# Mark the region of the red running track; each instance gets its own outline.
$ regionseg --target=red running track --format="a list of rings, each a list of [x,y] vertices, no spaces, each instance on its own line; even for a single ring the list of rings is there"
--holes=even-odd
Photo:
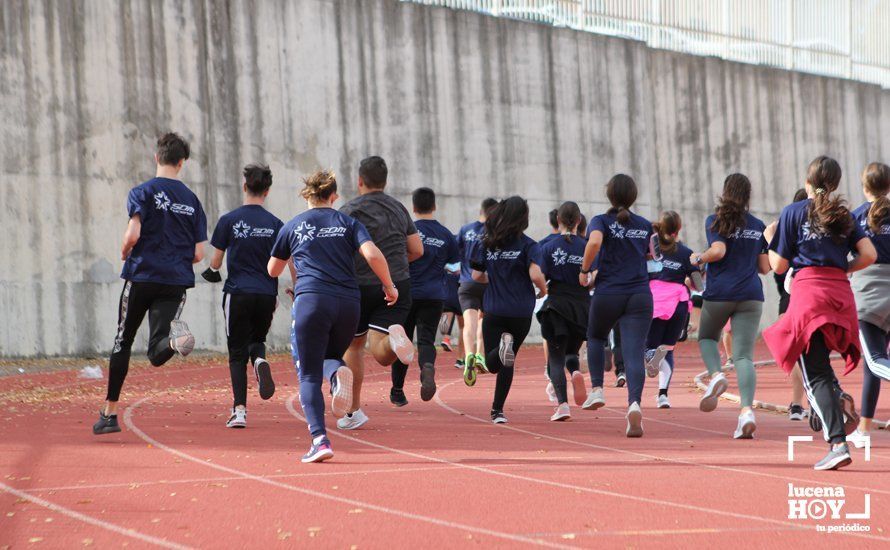
[[[421,403],[415,373],[409,378],[409,406],[397,410],[388,403],[389,372],[369,364],[364,407],[372,421],[358,432],[330,431],[336,455],[331,463],[304,465],[298,462],[310,439],[300,417],[296,378],[285,356],[273,361],[279,392],[267,403],[251,394],[247,430],[225,429],[230,393],[226,361],[175,362],[162,368],[134,367],[124,389],[125,431],[97,438],[89,431],[104,393],[104,381],[78,381],[74,371],[4,378],[0,399],[5,414],[0,433],[0,547],[211,547],[416,548],[515,547],[684,548],[720,545],[731,547],[886,547],[889,541],[890,483],[884,477],[890,463],[888,434],[875,432],[870,463],[857,450],[854,465],[840,472],[815,472],[810,467],[826,450],[821,441],[797,444],[794,463],[787,460],[787,435],[812,435],[804,423],[793,423],[777,414],[760,411],[754,441],[733,441],[737,407],[724,401],[713,414],[699,413],[693,377],[703,369],[693,344],[679,348],[670,410],[654,410],[655,383],[648,379],[644,405],[645,438],[633,440],[624,437],[625,389],[607,388],[608,407],[594,413],[574,408],[571,422],[550,423],[540,347],[521,350],[516,377],[506,410],[511,424],[496,427],[487,421],[494,377],[481,377],[475,388],[465,388],[456,369],[439,367],[439,394],[433,402]],[[788,483],[801,487],[844,487],[847,512],[862,513],[866,494],[870,495],[870,520],[788,520]],[[774,366],[758,369],[761,400],[788,401],[787,380]],[[816,528],[855,523],[870,530],[829,534]],[[855,372],[842,382],[858,398],[860,376]],[[442,353],[440,363],[450,364],[454,355]]]

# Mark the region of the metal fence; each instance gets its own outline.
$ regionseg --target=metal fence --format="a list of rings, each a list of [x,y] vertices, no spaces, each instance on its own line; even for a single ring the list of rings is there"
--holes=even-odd
[[[652,47],[742,62],[875,83],[890,89],[890,0],[401,0],[407,2],[476,11],[500,17],[519,19],[595,33],[644,41]]]

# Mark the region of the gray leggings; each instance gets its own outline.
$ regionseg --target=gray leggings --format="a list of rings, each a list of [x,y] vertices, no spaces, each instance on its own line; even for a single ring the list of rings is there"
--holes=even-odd
[[[732,348],[733,360],[737,377],[740,395],[740,406],[749,408],[753,403],[756,381],[753,359],[754,342],[758,333],[763,306],[762,301],[712,301],[704,300],[702,308],[699,332],[699,344],[702,357],[710,374],[714,374],[720,371],[721,363],[718,345],[723,327],[731,318],[733,335]]]

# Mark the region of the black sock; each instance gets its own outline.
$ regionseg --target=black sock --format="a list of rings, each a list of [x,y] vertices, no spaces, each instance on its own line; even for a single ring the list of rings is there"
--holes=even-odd
[[[660,389],[659,392],[659,396],[663,395],[666,396],[668,395],[668,390],[666,389]]]

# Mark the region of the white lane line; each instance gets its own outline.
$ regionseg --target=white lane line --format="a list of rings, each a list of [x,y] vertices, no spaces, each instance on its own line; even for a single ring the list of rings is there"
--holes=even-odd
[[[613,497],[655,505],[659,505],[738,519],[764,522],[794,530],[812,530],[812,526],[806,526],[784,521],[745,514],[701,507],[689,504],[681,503],[574,485],[495,470],[485,467],[466,464],[450,460],[397,449],[348,435],[339,431],[333,431],[333,435],[367,446],[397,454],[444,464],[451,464],[458,467],[479,472],[507,478],[561,488],[576,492],[582,492]],[[288,409],[295,417],[305,420],[303,416],[296,410],[293,403],[298,394],[292,394],[285,403]],[[890,540],[887,538],[855,533],[844,533],[863,538],[882,540]],[[508,425],[501,425],[496,428],[504,428]]]
[[[440,397],[442,390],[458,382],[454,381],[440,387],[435,397],[437,404],[455,414],[491,425],[493,429],[510,430],[534,437],[635,456],[661,461],[693,466],[710,469],[755,475],[786,480],[792,480],[810,483],[821,483],[817,480],[793,478],[788,476],[781,476],[748,470],[699,463],[691,461],[675,459],[582,442],[523,429],[505,424],[494,426],[487,420],[463,412],[445,403]],[[785,521],[707,508],[702,508],[687,504],[622,494],[598,489],[585,488],[534,478],[526,478],[527,481],[562,487],[573,490],[578,490],[644,502],[687,509],[701,512],[766,522],[793,528],[809,528]],[[519,479],[524,476],[461,464],[464,467]],[[851,532],[845,532],[841,534],[864,538],[890,541],[890,538]],[[335,432],[342,437],[346,437],[367,445],[384,448],[377,444],[354,438]],[[444,459],[408,453],[415,456],[429,460],[451,462]],[[868,492],[888,492],[866,488],[862,488],[846,485],[846,487],[862,490]],[[286,402],[290,411],[295,414],[292,403],[293,396]],[[391,452],[406,453],[392,448]]]
[[[206,461],[181,451],[158,441],[147,434],[135,425],[132,419],[133,411],[149,400],[152,396],[146,396],[126,408],[123,419],[126,426],[140,438],[157,448],[194,463],[285,490],[291,491],[356,507],[360,507],[406,519],[424,522],[435,525],[537,546],[565,549],[575,547],[493,530],[449,521],[391,508],[367,502],[334,495],[283,483],[246,472]],[[288,402],[289,410],[293,406],[291,402],[297,394],[293,394]]]
[[[825,479],[792,477],[788,475],[779,475],[753,470],[708,464],[683,459],[666,457],[585,442],[523,429],[509,424],[503,424],[496,427],[498,429],[509,430],[539,438],[585,447],[670,463],[693,466],[720,471],[724,471],[777,479],[785,481],[797,481],[812,484],[826,484]],[[443,390],[459,381],[459,380],[441,386],[434,399],[442,407],[457,415],[490,425],[490,420],[474,416],[453,407],[444,402],[440,396]],[[854,489],[871,493],[890,494],[889,490],[845,484],[838,484],[847,489]],[[680,427],[688,427],[682,424],[670,423]],[[651,419],[647,417],[643,420],[648,423]]]
[[[19,490],[0,482],[0,489],[19,498],[41,506],[68,517],[106,530],[150,544],[171,549],[181,550],[191,548],[182,545],[126,528],[89,516]]]
[[[66,486],[24,488],[20,486],[16,489],[30,493],[35,493],[120,488],[137,488],[153,486],[160,486],[219,482],[230,481],[251,481],[241,476],[219,476],[212,477],[171,480],[138,481],[122,483],[70,485]],[[291,479],[325,477],[352,476],[360,476],[366,474],[392,474],[434,471],[442,471],[453,470],[455,466],[447,465],[440,466],[391,468],[385,469],[349,470],[344,471],[292,474],[272,474],[260,477],[271,479]],[[502,463],[496,466],[501,467],[511,467],[528,466],[528,464]],[[583,460],[585,457],[561,457],[561,460]],[[539,458],[530,458],[526,461],[542,461],[550,460],[545,457]]]

